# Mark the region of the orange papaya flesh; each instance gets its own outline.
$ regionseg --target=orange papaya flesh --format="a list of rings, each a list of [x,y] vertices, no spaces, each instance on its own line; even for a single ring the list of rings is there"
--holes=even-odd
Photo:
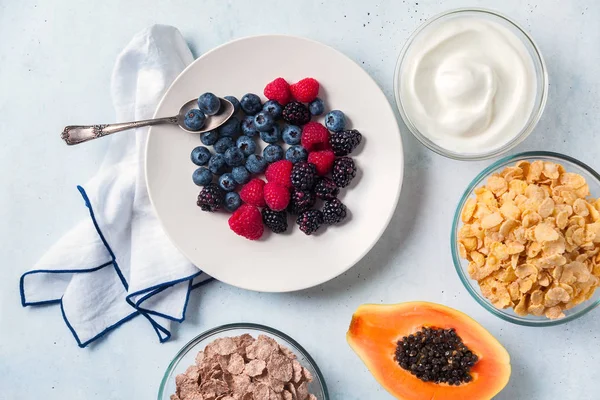
[[[391,305],[361,305],[354,314],[347,335],[347,341],[379,383],[395,397],[402,400],[481,400],[490,399],[502,390],[508,382],[511,375],[510,356],[503,346],[481,325],[465,314],[449,307],[433,303],[423,302],[410,302]],[[470,371],[473,381],[454,386],[443,383],[424,382],[399,366],[394,357],[398,341],[403,337],[421,330],[423,326],[446,329],[454,328],[463,342],[479,359]]]

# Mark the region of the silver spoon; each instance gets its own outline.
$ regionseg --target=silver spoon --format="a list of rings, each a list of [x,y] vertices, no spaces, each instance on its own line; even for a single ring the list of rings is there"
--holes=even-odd
[[[219,98],[221,103],[220,111],[215,115],[207,117],[205,124],[201,130],[195,131],[190,130],[185,127],[184,122],[185,115],[191,108],[197,108],[197,99],[190,100],[183,105],[176,116],[153,119],[131,122],[111,124],[80,126],[76,125],[72,126],[66,126],[61,134],[61,138],[69,145],[73,145],[99,138],[121,131],[147,126],[163,124],[170,124],[177,125],[186,132],[199,134],[213,130],[224,124],[234,113],[234,107],[231,102],[223,98]]]

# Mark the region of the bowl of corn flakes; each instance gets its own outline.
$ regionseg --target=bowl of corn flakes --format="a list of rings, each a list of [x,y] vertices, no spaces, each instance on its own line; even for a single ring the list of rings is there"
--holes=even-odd
[[[556,153],[538,151],[522,153],[501,159],[482,171],[471,183],[463,194],[454,217],[451,238],[452,255],[455,267],[462,282],[475,300],[495,315],[510,322],[530,326],[546,326],[562,324],[582,316],[600,304],[600,253],[600,175],[587,165],[571,157]]]

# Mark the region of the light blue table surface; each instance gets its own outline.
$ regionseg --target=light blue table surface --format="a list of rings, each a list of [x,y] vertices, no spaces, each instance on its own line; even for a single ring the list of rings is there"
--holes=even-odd
[[[108,83],[116,55],[136,32],[154,23],[172,24],[180,28],[196,55],[235,38],[264,33],[285,33],[313,38],[342,51],[370,72],[393,104],[392,76],[398,53],[409,34],[428,16],[459,6],[492,7],[514,18],[534,36],[545,58],[550,76],[549,100],[543,118],[531,136],[514,151],[547,149],[572,155],[600,171],[600,3],[595,1],[432,1],[197,1],[22,1],[0,0],[0,240],[2,244],[0,274],[0,399],[154,399],[163,373],[176,350],[201,331],[228,322],[250,321],[270,325],[291,335],[307,348],[324,372],[333,400],[390,399],[347,345],[344,337],[352,312],[361,302],[390,303],[419,299],[443,303],[464,311],[482,323],[505,345],[512,357],[513,373],[509,385],[496,399],[600,399],[600,309],[566,325],[542,329],[521,327],[499,320],[476,303],[464,289],[453,268],[449,248],[450,223],[459,197],[470,180],[491,161],[459,162],[443,158],[422,147],[402,125],[406,165],[403,190],[392,223],[372,251],[349,272],[321,286],[290,294],[264,294],[245,291],[216,282],[192,293],[185,323],[175,327],[172,341],[161,345],[143,317],[134,319],[87,349],[79,349],[55,306],[23,309],[19,303],[18,278],[65,232],[87,214],[75,187],[94,174],[106,150],[106,140],[70,149],[58,138],[63,126],[75,123],[98,123],[114,121]]]

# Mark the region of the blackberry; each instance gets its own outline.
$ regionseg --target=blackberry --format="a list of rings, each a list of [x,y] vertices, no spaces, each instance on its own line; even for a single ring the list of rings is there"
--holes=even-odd
[[[275,233],[281,233],[286,231],[288,226],[287,221],[287,213],[284,211],[274,211],[267,207],[262,209],[262,215],[263,223],[270,229]]]
[[[310,121],[311,116],[309,111],[307,107],[303,104],[296,101],[292,101],[285,106],[282,113],[283,119],[287,122],[294,125],[303,125]]]
[[[338,223],[342,221],[346,218],[347,214],[347,207],[336,198],[326,202],[324,206],[322,211],[323,217],[323,222],[326,224],[334,224]]]
[[[298,216],[296,221],[299,226],[299,229],[307,235],[310,235],[319,229],[319,228],[323,222],[323,216],[321,211],[312,209],[303,212]]]
[[[325,200],[331,200],[336,198],[339,193],[339,189],[332,179],[326,177],[322,177],[317,179],[314,186],[314,190],[316,197]]]
[[[290,201],[288,208],[288,212],[292,214],[297,215],[304,211],[309,209],[315,205],[316,199],[315,195],[313,192],[306,190],[301,190],[293,188],[291,192]]]
[[[293,167],[291,173],[291,181],[293,186],[298,189],[304,190],[311,189],[313,186],[316,174],[316,169],[315,165],[307,162],[297,162]]]
[[[351,153],[360,143],[362,139],[362,134],[357,130],[354,129],[337,132],[331,132],[330,137],[330,143],[333,151],[336,156],[345,156]]]
[[[333,180],[338,187],[342,188],[348,186],[356,174],[356,167],[354,161],[349,157],[342,157],[335,160],[333,164],[333,169],[332,176]]]
[[[198,196],[197,205],[204,211],[213,212],[217,211],[221,209],[224,203],[225,192],[215,183],[210,183],[201,190]]]

